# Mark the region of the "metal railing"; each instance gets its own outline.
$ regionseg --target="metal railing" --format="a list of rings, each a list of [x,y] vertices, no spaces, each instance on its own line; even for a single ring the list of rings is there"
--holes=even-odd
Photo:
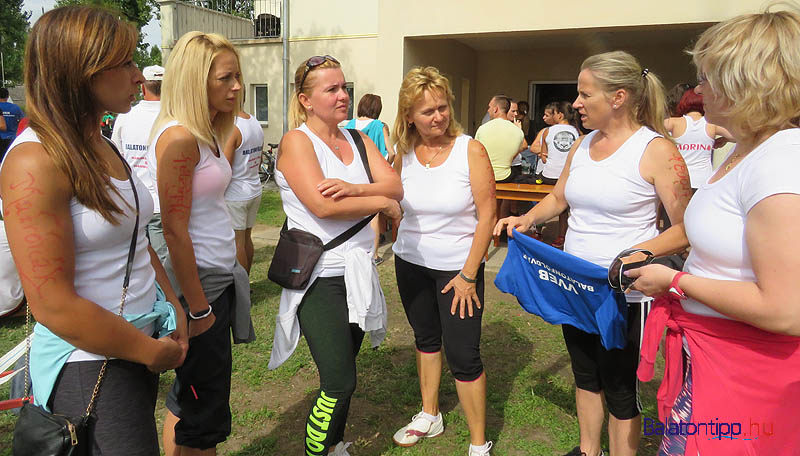
[[[281,38],[281,0],[184,0],[185,3],[204,8],[228,14],[250,20],[253,24],[253,34],[250,38]],[[247,37],[234,37],[237,38],[249,38]]]

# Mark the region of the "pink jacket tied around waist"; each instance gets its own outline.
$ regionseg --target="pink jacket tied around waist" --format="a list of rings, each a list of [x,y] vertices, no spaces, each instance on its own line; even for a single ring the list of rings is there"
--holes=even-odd
[[[659,420],[665,424],[682,386],[682,337],[686,338],[691,356],[693,389],[691,424],[711,423],[692,435],[689,427],[686,454],[717,455],[800,455],[800,435],[797,431],[797,424],[800,420],[800,338],[767,332],[742,322],[687,313],[675,296],[657,297],[647,318],[637,375],[641,381],[650,381],[654,374],[654,364],[662,335],[666,327],[665,368],[664,377],[657,393]],[[735,423],[739,423],[741,435],[716,436],[722,422],[736,430]]]

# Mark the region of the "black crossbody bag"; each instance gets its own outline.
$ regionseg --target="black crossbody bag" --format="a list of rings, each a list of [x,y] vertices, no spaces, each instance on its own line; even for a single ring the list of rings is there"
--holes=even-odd
[[[288,219],[284,222],[276,248],[268,272],[268,278],[282,287],[289,289],[301,290],[307,287],[312,273],[323,252],[337,247],[348,240],[366,226],[376,214],[372,214],[359,222],[329,242],[325,244],[314,234],[294,228],[288,229]],[[374,183],[370,170],[365,146],[358,130],[348,129],[358,150],[370,183]]]
[[[88,430],[90,423],[94,418],[92,414],[108,362],[108,357],[103,363],[85,414],[79,417],[71,417],[47,412],[44,408],[35,405],[29,400],[28,381],[30,366],[30,339],[28,339],[26,362],[25,397],[27,401],[22,407],[13,432],[12,452],[13,456],[81,456],[89,454],[90,441],[88,437]],[[119,315],[122,315],[127,293],[134,257],[139,224],[139,199],[129,166],[114,145],[108,142],[123,162],[133,193],[136,206],[134,229],[128,254],[122,290]],[[28,305],[26,316],[26,331],[29,335],[30,310]]]

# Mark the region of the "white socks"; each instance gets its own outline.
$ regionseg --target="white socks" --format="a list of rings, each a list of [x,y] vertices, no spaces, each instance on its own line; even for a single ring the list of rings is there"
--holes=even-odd
[[[423,411],[419,415],[433,423],[437,423],[440,419],[439,415],[434,416]]]

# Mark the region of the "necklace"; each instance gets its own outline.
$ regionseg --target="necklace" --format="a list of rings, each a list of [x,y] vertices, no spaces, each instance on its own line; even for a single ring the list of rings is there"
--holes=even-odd
[[[438,145],[438,151],[425,163],[425,167],[426,169],[430,169],[430,165],[435,158],[441,153],[444,147],[444,145],[440,145],[439,147]]]
[[[730,161],[729,162],[725,167],[725,171],[727,172],[733,167],[736,162],[741,156],[742,155],[737,153],[732,156]]]

